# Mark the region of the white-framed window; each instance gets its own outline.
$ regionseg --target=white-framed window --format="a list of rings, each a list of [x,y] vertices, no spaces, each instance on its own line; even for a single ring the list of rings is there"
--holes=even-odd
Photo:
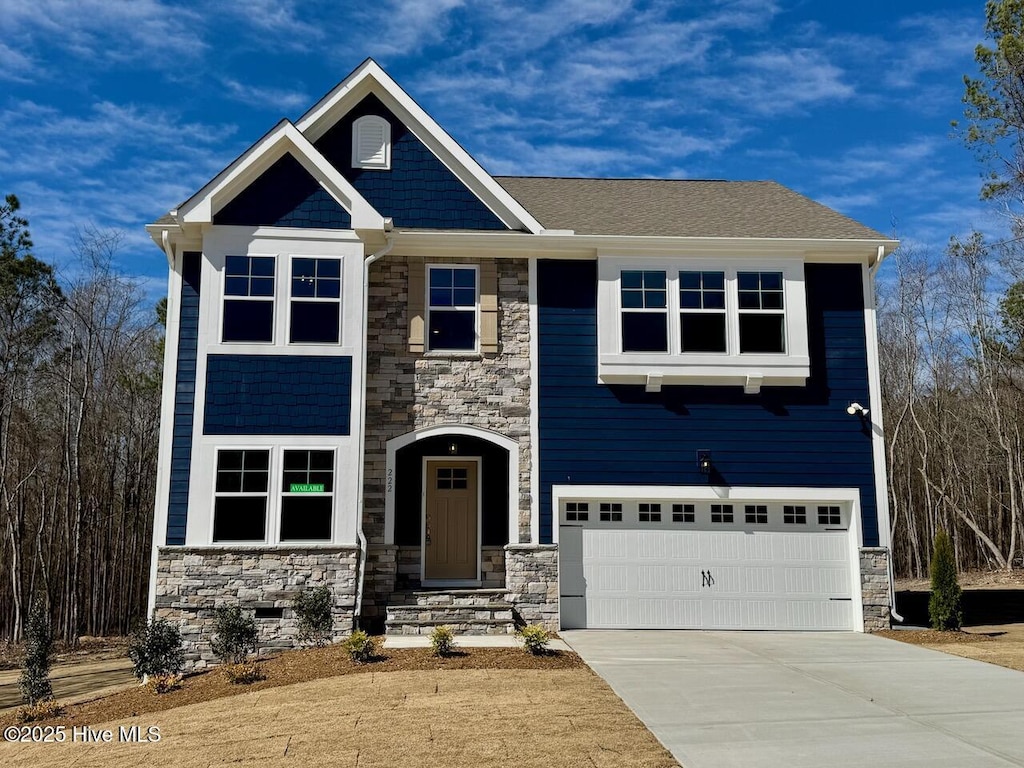
[[[645,384],[649,391],[656,391],[664,384],[742,385],[747,393],[758,393],[762,384],[776,386],[804,386],[810,371],[803,260],[795,257],[756,258],[646,257],[603,255],[598,257],[598,381],[610,384]]]
[[[734,509],[732,504],[711,504],[711,522],[718,524],[734,523]]]
[[[826,506],[817,506],[818,525],[822,525],[837,526],[842,524],[842,511],[839,506],[830,505]]]
[[[335,482],[335,450],[326,449],[285,448],[282,452],[280,519],[279,538],[280,542],[309,541],[330,541],[332,537],[332,528]]]
[[[672,506],[672,521],[676,523],[691,523],[695,522],[695,504],[690,504],[674,503]]]
[[[768,524],[768,510],[767,505],[745,505],[744,509],[745,519],[745,523],[750,524]]]
[[[426,337],[428,351],[455,352],[473,352],[479,349],[479,271],[477,265],[427,265],[427,305]]]
[[[806,506],[802,505],[783,505],[783,523],[790,525],[807,525],[807,519]]]
[[[265,542],[267,538],[267,521],[270,469],[270,449],[236,449],[218,449],[216,463],[212,542]]]
[[[274,339],[276,256],[227,255],[225,259],[224,276],[224,294],[222,328],[222,340],[227,342],[272,343]]]
[[[388,170],[391,166],[391,126],[388,120],[382,117],[374,115],[366,115],[354,121],[352,129],[352,167],[357,169],[380,170]]]
[[[599,503],[599,522],[622,522],[622,511],[623,505],[619,502]]]
[[[639,522],[661,522],[661,503],[638,503],[638,518]]]
[[[337,344],[340,340],[341,303],[341,259],[300,256],[291,257],[289,330],[288,341],[293,344]]]

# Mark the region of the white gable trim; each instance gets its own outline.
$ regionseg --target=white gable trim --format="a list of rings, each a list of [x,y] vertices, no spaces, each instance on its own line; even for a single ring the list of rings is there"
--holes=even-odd
[[[275,162],[287,153],[291,154],[351,216],[353,229],[383,230],[385,220],[326,159],[290,121],[283,120],[174,212],[180,223],[212,223],[213,215],[244,190]]]
[[[524,229],[535,234],[542,230],[540,223],[502,187],[444,130],[372,59],[368,59],[297,121],[296,126],[312,142],[317,141],[347,112],[372,91],[464,184],[508,226],[513,229]]]

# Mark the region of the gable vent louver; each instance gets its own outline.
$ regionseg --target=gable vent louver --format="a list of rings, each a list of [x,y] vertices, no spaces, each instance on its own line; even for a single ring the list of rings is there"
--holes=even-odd
[[[391,127],[389,122],[381,117],[371,115],[360,118],[354,122],[352,136],[352,168],[385,170],[390,169],[391,149]]]

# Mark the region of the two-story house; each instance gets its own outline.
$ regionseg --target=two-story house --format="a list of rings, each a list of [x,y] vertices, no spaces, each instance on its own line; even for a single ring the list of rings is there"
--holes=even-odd
[[[289,603],[301,588],[326,584],[333,595],[338,636],[358,624],[415,633],[446,622],[465,632],[507,632],[515,620],[563,627],[814,629],[860,630],[889,625],[889,535],[873,290],[873,272],[896,242],[773,182],[492,177],[374,62],[368,60],[297,121],[282,121],[191,198],[147,228],[168,259],[170,278],[160,473],[154,533],[151,609],[180,623],[196,665],[210,659],[206,636],[215,606],[234,602],[254,611],[268,645],[290,645],[296,629]]]

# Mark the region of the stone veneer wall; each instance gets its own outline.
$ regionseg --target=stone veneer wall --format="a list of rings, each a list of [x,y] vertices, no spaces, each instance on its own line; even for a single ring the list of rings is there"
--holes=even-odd
[[[505,547],[506,567],[506,586],[507,598],[513,605],[516,613],[528,624],[540,624],[553,631],[558,631],[559,624],[558,546],[554,544],[548,545],[513,544]]]
[[[519,505],[508,514],[518,516],[521,541],[530,539],[530,356],[528,286],[528,267],[526,259],[501,259],[497,260],[499,351],[495,354],[452,357],[409,352],[408,277],[410,260],[417,269],[424,269],[424,259],[390,255],[371,267],[368,310],[366,463],[364,490],[364,531],[371,546],[368,551],[371,561],[384,543],[386,441],[424,427],[448,424],[468,425],[494,431],[519,442]],[[385,603],[394,586],[386,588],[382,578],[364,586],[363,616],[383,616]],[[413,550],[402,547],[397,556],[396,577],[412,565],[403,561]],[[431,259],[426,263],[456,263],[479,264],[483,259]],[[495,562],[484,548],[484,569]],[[496,578],[486,578],[487,585],[502,586]],[[368,563],[368,572],[377,572],[377,566]]]
[[[867,633],[890,628],[890,589],[888,563],[889,551],[883,547],[865,547],[860,549],[860,565],[864,628]]]
[[[185,647],[187,670],[192,671],[217,663],[210,649],[215,607],[239,604],[243,609],[284,608],[282,619],[258,619],[260,649],[295,648],[299,625],[291,607],[291,600],[304,589],[325,585],[332,591],[335,641],[349,634],[353,627],[358,549],[354,547],[239,547],[197,548],[179,547],[161,548],[158,555],[156,595],[156,614],[179,626]]]

